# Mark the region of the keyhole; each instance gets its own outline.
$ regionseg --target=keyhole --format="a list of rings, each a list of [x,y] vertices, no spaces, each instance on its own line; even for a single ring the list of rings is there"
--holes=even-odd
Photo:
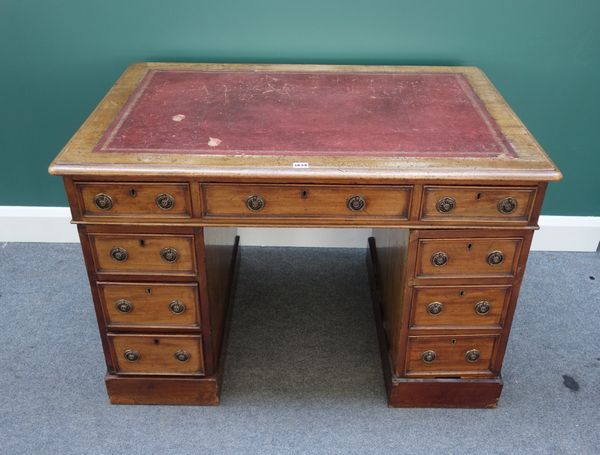
[[[301,193],[301,197],[302,199],[306,199],[308,196],[308,191],[306,190],[302,190]]]
[[[480,199],[482,194],[481,193],[477,193],[476,195],[476,199],[478,200]]]
[[[129,191],[129,193],[131,197],[135,197],[137,196],[137,192],[135,188],[131,188]]]
[[[159,344],[160,342],[160,340],[159,339],[155,339],[152,341],[156,344]]]
[[[472,249],[472,243],[470,243],[467,245],[467,249],[470,250]]]
[[[145,245],[145,240],[141,239],[139,241],[139,245],[142,247],[146,246]]]
[[[451,339],[451,343],[454,344],[458,343],[457,342],[457,340],[455,339]]]
[[[464,296],[465,292],[466,291],[462,290],[460,292],[459,290],[459,295],[462,296]]]
[[[152,294],[152,290],[151,288],[147,288],[146,290],[147,294],[150,294],[148,295]]]

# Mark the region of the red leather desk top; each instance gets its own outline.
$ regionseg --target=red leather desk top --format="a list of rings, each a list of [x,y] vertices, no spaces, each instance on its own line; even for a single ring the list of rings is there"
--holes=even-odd
[[[96,146],[95,152],[181,153],[233,155],[326,155],[410,157],[471,157],[516,156],[514,151],[462,74],[448,73],[389,73],[263,72],[171,70],[150,70]]]

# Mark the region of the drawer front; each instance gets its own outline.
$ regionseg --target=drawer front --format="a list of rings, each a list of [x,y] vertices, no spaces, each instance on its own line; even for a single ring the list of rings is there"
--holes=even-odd
[[[416,278],[455,277],[485,277],[490,276],[511,277],[515,274],[523,239],[517,238],[476,237],[478,238],[419,239],[416,273]]]
[[[494,374],[491,369],[495,344],[498,336],[436,336],[434,337],[409,337],[406,372],[406,376],[425,376],[450,377],[474,375],[479,376],[486,376]]]
[[[204,373],[204,365],[202,349],[202,336],[156,335],[121,335],[109,334],[108,336],[116,362],[117,373],[126,374],[174,374],[197,375]]]
[[[106,318],[108,327],[129,326],[193,327],[197,329],[200,325],[197,284],[162,284],[152,283],[144,284],[112,283],[98,283],[99,294]]]
[[[414,288],[413,293],[411,315],[411,328],[465,327],[492,327],[501,328],[510,296],[511,286],[490,286],[486,287],[470,286],[420,286]]]
[[[194,245],[193,236],[126,234],[121,235],[105,234],[89,234],[93,247],[96,270],[100,273],[149,274],[156,273],[189,276],[195,274],[196,268],[194,253]]]
[[[166,219],[173,218],[178,219],[191,218],[192,214],[189,188],[188,184],[152,183],[76,183],[76,188],[80,196],[82,215],[86,217],[142,217]]]
[[[425,221],[429,220],[439,222],[463,222],[476,221],[501,222],[509,222],[525,224],[529,221],[536,193],[536,188],[487,187],[451,186],[425,186],[423,192],[423,200],[420,219]]]
[[[208,217],[312,217],[351,218],[377,218],[408,219],[412,187],[339,186],[297,185],[245,185],[207,184],[203,186],[204,202],[204,215]]]

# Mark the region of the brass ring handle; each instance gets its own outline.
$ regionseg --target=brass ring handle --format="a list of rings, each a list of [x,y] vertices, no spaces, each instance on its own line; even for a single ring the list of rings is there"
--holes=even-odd
[[[489,301],[485,300],[483,300],[476,303],[474,309],[475,309],[475,313],[479,315],[487,315],[489,312],[491,308]]]
[[[174,300],[169,303],[169,310],[174,314],[180,314],[184,312],[185,312],[186,308],[185,304],[178,300]]]
[[[443,309],[443,304],[440,302],[433,302],[428,304],[426,309],[428,314],[433,315],[437,315],[441,313]]]
[[[354,195],[354,196],[349,197],[347,201],[347,208],[350,210],[355,212],[360,211],[364,209],[366,205],[366,201],[363,196],[358,195]]]
[[[500,251],[492,251],[492,252],[488,254],[487,259],[488,264],[493,266],[498,265],[502,263],[504,259],[504,254]]]
[[[115,306],[118,311],[122,313],[129,313],[133,310],[133,306],[131,302],[125,299],[119,299],[119,300],[115,302]]]
[[[176,249],[171,247],[165,247],[167,248],[163,248],[160,252],[160,255],[163,260],[167,262],[172,263],[176,262],[178,258],[178,253]]]
[[[518,205],[517,200],[511,197],[506,197],[498,202],[497,206],[497,210],[501,213],[506,214],[508,214],[512,212],[516,209]]]
[[[121,247],[113,247],[110,252],[110,257],[111,255],[112,259],[118,262],[123,262],[127,260],[128,258],[128,253],[126,249]]]
[[[139,360],[140,356],[139,352],[133,349],[127,349],[123,354],[125,359],[130,362],[135,362],[135,361]]]
[[[187,351],[183,350],[179,350],[174,353],[174,355],[175,359],[181,362],[186,362],[190,359],[191,355]]]
[[[446,265],[449,259],[448,254],[442,251],[440,251],[435,253],[431,256],[431,263],[436,267],[440,267]]]
[[[250,210],[255,212],[259,211],[263,209],[265,205],[265,201],[264,198],[258,195],[253,195],[249,197],[248,197],[246,201],[246,207]]]
[[[432,350],[426,350],[428,351],[424,351],[421,355],[421,358],[424,363],[429,363],[427,364],[434,362],[437,356],[436,352]]]
[[[113,204],[112,198],[108,195],[104,193],[100,193],[94,196],[94,203],[98,209],[103,210],[109,210],[112,208]]]
[[[450,197],[443,197],[437,201],[436,206],[437,211],[441,213],[447,213],[453,210],[456,206],[456,202],[454,198]]]
[[[471,363],[477,362],[480,358],[480,351],[476,349],[473,349],[466,351],[465,356],[466,361],[470,362]]]
[[[155,201],[155,202],[158,207],[159,208],[163,210],[170,210],[174,207],[175,203],[175,200],[173,196],[167,193],[161,193],[156,196]]]

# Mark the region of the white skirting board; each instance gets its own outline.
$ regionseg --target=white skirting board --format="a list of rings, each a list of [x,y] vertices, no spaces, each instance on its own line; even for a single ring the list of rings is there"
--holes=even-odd
[[[0,245],[9,242],[79,242],[75,226],[70,223],[70,210],[63,207],[0,206]],[[242,245],[255,246],[333,247],[365,248],[371,229],[363,228],[238,228]],[[600,241],[600,217],[558,216],[540,216],[540,230],[535,233],[531,250],[544,251],[571,251],[590,252],[597,251]]]

